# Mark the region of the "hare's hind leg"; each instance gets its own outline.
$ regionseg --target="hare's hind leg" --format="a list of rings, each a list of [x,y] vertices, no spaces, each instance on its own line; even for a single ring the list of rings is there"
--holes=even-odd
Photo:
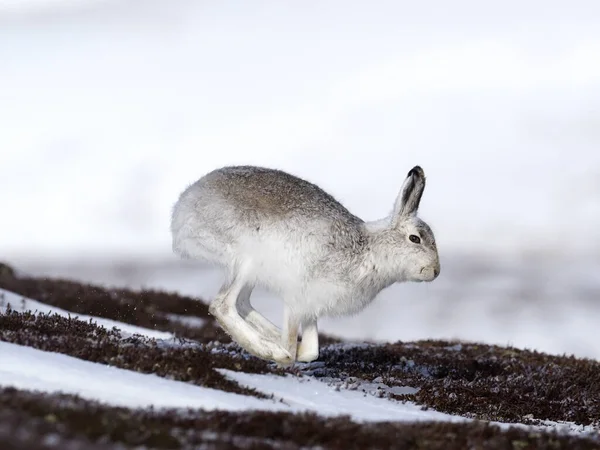
[[[302,322],[302,338],[301,342],[298,346],[297,353],[297,360],[303,362],[311,362],[319,358],[319,340],[317,322],[316,318]]]
[[[261,358],[278,362],[284,364],[289,364],[292,360],[290,353],[277,342],[261,334],[242,318],[238,312],[236,306],[237,300],[246,285],[244,278],[238,273],[225,283],[209,307],[209,311],[216,319],[227,333],[239,344],[250,353]]]
[[[253,287],[247,284],[241,291],[238,297],[236,305],[239,313],[243,319],[251,325],[262,335],[266,336],[271,340],[275,342],[279,342],[281,338],[281,330],[278,328],[266,318],[253,308],[250,302],[250,297]]]

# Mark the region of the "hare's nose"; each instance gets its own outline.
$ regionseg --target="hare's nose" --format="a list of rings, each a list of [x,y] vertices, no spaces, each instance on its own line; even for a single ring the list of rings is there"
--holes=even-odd
[[[437,278],[440,272],[440,268],[439,266],[435,268],[434,269],[434,276]]]

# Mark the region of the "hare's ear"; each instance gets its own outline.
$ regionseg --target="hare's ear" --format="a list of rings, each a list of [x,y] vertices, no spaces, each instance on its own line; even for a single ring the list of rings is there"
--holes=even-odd
[[[423,169],[419,166],[415,166],[409,171],[406,179],[403,184],[395,203],[393,215],[393,222],[396,222],[402,218],[407,216],[416,215],[425,186],[425,175]]]

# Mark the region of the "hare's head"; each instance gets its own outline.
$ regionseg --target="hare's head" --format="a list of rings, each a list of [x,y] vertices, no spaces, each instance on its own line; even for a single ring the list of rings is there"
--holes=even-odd
[[[401,265],[403,276],[407,281],[432,281],[440,274],[440,263],[434,235],[430,227],[416,215],[425,186],[425,175],[423,169],[419,166],[415,166],[409,172],[396,201],[393,213],[390,232],[396,252],[397,263]]]

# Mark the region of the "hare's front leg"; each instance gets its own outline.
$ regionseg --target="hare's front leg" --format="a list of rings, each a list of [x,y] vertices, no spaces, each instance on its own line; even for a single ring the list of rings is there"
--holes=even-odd
[[[264,359],[271,360],[284,364],[290,364],[293,360],[291,354],[276,341],[271,340],[269,337],[261,334],[240,316],[236,307],[237,300],[240,294],[247,285],[242,274],[236,274],[233,278],[225,283],[210,306],[209,311],[216,319],[227,333],[241,346],[250,353],[256,356]]]
[[[297,317],[289,307],[285,304],[284,309],[284,315],[283,326],[281,336],[282,346],[288,351],[292,357],[292,363],[296,360],[296,356],[298,333],[300,323]]]
[[[319,340],[317,322],[316,318],[302,322],[302,338],[301,342],[298,346],[296,359],[301,362],[311,362],[319,358]]]

